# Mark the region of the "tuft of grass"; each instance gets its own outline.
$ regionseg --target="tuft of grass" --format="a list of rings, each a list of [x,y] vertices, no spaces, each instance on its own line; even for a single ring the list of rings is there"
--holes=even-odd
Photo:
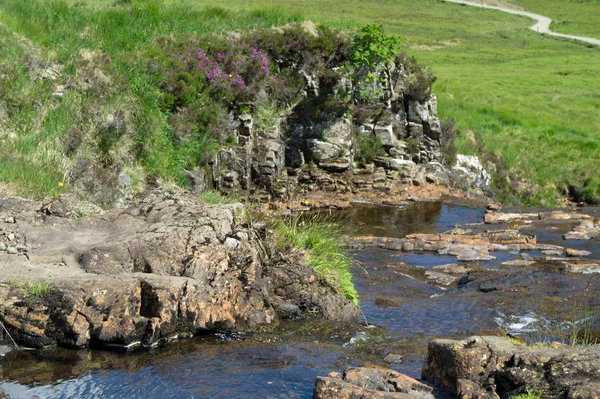
[[[569,337],[571,346],[591,346],[599,343],[597,333],[594,328],[600,314],[598,308],[593,301],[594,297],[590,297],[590,290],[593,286],[593,276],[589,281],[587,286],[582,293],[580,301],[575,301],[574,304],[571,323],[571,331]],[[596,294],[596,304],[600,298],[600,295]]]
[[[208,190],[210,191],[205,191],[198,195],[201,200],[206,203],[215,205],[218,204],[224,204],[237,203],[241,202],[240,198],[233,193],[226,195],[223,194],[218,191],[214,190]]]
[[[9,282],[9,286],[22,290],[26,298],[32,298],[39,297],[52,292],[55,288],[51,285],[43,282],[37,282],[27,281],[23,283],[14,280]]]
[[[529,389],[526,389],[526,392],[513,397],[511,398],[516,399],[541,399],[541,395],[537,394],[533,392],[529,391]]]
[[[306,220],[296,217],[286,221],[280,221],[275,230],[278,249],[283,249],[290,247],[296,248],[306,252],[308,264],[322,277],[336,289],[355,304],[359,305],[359,298],[353,283],[350,268],[353,260],[345,251],[340,231],[336,224],[315,218]]]

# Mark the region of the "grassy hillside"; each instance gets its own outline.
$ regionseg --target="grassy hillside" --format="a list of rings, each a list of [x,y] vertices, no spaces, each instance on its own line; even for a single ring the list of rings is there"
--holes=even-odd
[[[166,117],[157,99],[158,78],[143,60],[161,50],[155,39],[161,35],[226,31],[281,24],[302,18],[311,19],[344,28],[352,28],[369,23],[382,23],[387,31],[402,36],[406,52],[433,68],[439,78],[433,91],[439,96],[439,110],[442,117],[452,116],[461,132],[459,143],[461,152],[486,153],[489,159],[504,159],[503,172],[495,182],[499,191],[528,204],[558,205],[561,194],[570,193],[590,202],[600,202],[600,90],[600,49],[540,36],[527,30],[531,22],[524,18],[432,0],[305,0],[291,3],[280,0],[231,1],[218,4],[231,10],[216,9],[212,0],[174,0],[168,9],[150,1],[109,0],[50,2],[6,0],[0,2],[0,22],[5,24],[0,40],[1,87],[0,104],[0,181],[11,182],[22,193],[43,194],[60,192],[68,166],[57,153],[66,137],[103,141],[92,132],[103,131],[109,138],[122,118],[126,123],[117,130],[119,152],[108,154],[126,163],[129,150],[140,158],[143,171],[136,162],[129,162],[129,174],[141,184],[145,173],[176,177],[187,154],[170,143]],[[63,65],[67,74],[84,69],[85,54],[96,54],[91,58],[112,81],[101,94],[78,89],[61,98],[53,94],[53,88],[42,79],[32,78],[31,70],[45,71],[44,65]],[[593,35],[595,3],[577,3],[577,12],[563,14],[582,23],[566,32]],[[534,12],[545,3],[548,15],[575,10],[559,1],[514,0]],[[73,117],[83,121],[84,132],[71,132]],[[39,52],[34,58],[19,36],[26,37]],[[67,83],[78,88],[78,77],[72,76]],[[276,7],[285,7],[288,13],[284,14]],[[83,158],[97,155],[81,152]],[[105,57],[96,57],[98,49]]]
[[[401,36],[409,53],[433,68],[438,77],[434,92],[439,96],[439,110],[442,117],[452,116],[463,133],[459,145],[462,152],[481,152],[482,142],[492,158],[503,158],[509,176],[497,179],[496,184],[506,201],[510,196],[526,204],[558,205],[560,195],[571,193],[579,199],[598,203],[600,199],[600,178],[595,169],[600,165],[600,64],[600,48],[541,36],[528,30],[531,19],[433,0],[344,1],[326,0],[306,0],[289,4],[281,0],[232,0],[226,4],[235,9],[260,5],[281,6],[315,20],[346,26],[375,22],[383,24],[388,31]],[[562,13],[581,20],[581,25],[589,28],[567,32],[592,35],[599,30],[597,2],[566,2],[558,0],[515,0],[519,5],[537,7],[530,9],[555,18]],[[202,8],[210,4],[211,0],[184,0]],[[480,143],[473,139],[471,132],[482,139]]]
[[[563,33],[600,38],[600,1],[594,0],[582,0],[568,1],[554,0],[550,1],[546,0],[511,0],[509,3],[525,9],[529,11],[547,16],[553,19],[552,30]]]

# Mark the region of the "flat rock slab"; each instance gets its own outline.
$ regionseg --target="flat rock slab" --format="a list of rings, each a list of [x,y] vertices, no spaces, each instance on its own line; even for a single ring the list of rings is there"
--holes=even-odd
[[[341,374],[336,372],[331,373],[326,377],[317,377],[313,393],[313,399],[353,399],[357,398],[366,399],[434,399],[433,388],[407,376],[391,370],[386,370],[360,367],[358,368],[349,368]]]

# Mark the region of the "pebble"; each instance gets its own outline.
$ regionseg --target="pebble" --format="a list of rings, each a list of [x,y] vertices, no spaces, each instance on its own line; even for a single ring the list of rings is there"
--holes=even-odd
[[[10,216],[5,218],[5,223],[9,223],[13,224],[17,222],[16,221],[14,217]]]
[[[240,244],[240,242],[236,239],[231,237],[227,237],[224,243],[225,245],[226,246],[230,248],[237,248]]]
[[[6,251],[7,248],[5,244],[0,242],[0,251]]]
[[[16,247],[8,247],[6,251],[9,254],[18,254],[18,251]]]
[[[24,245],[17,245],[16,248],[19,252],[27,252],[27,247]]]
[[[9,233],[7,236],[8,241],[13,241],[15,239],[15,235],[13,233]]]

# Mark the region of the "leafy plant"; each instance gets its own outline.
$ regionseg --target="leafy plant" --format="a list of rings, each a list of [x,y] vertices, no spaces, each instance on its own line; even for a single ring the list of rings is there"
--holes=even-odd
[[[379,71],[381,70],[385,77],[384,82],[389,90],[393,92],[392,75],[391,67],[399,50],[400,40],[396,36],[385,34],[382,25],[374,24],[368,24],[361,29],[353,38],[350,53],[350,58],[351,64],[355,71],[354,79],[359,91],[359,97],[364,98],[377,98],[382,94],[378,86],[380,80]]]

